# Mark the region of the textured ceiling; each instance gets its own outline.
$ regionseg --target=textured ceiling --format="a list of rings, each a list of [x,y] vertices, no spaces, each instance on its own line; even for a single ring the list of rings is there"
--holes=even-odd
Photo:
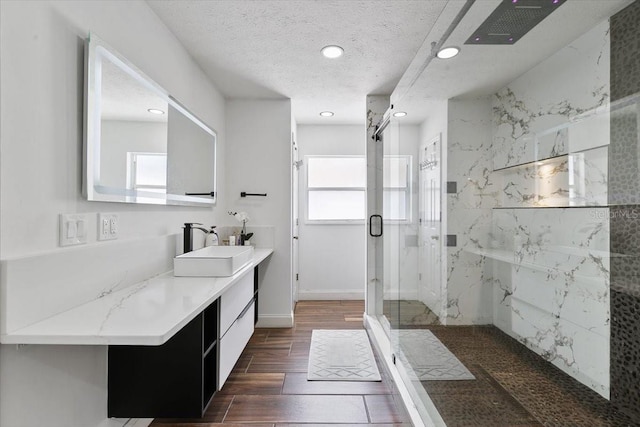
[[[285,97],[292,99],[293,112],[298,124],[323,123],[329,124],[364,123],[366,94],[390,94],[396,89],[391,100],[395,102],[407,95],[420,103],[425,99],[477,96],[492,93],[634,0],[569,0],[513,46],[470,46],[463,43],[497,6],[501,0],[477,0],[444,44],[462,46],[462,53],[451,60],[432,60],[424,72],[419,72],[429,55],[431,44],[439,41],[466,1],[460,0],[366,0],[146,0],[151,7],[183,44],[226,97],[268,98]],[[334,60],[324,59],[319,50],[327,44],[338,44],[346,50],[344,56]],[[337,114],[329,119],[319,117],[319,111],[332,110]]]
[[[365,98],[367,94],[390,94],[421,45],[426,35],[447,2],[443,1],[368,0],[244,1],[146,0],[151,7],[178,38],[226,97],[287,97],[292,99],[294,114],[298,123],[365,123]],[[334,60],[324,59],[319,50],[327,44],[338,44],[346,50],[344,56]],[[334,111],[337,115],[328,119],[317,115],[324,110]]]
[[[453,19],[453,9],[447,8],[405,73],[392,96],[392,102],[396,103],[411,101],[418,106],[425,99],[468,98],[492,94],[532,68],[597,25],[633,2],[635,0],[569,0],[535,27],[514,45],[464,45],[465,41],[498,5],[501,0],[477,0],[473,5],[448,38],[446,45],[456,45],[462,48],[459,55],[449,60],[433,59],[422,73],[419,72],[429,55],[429,42],[434,41],[443,30],[436,28],[444,23],[448,25]]]

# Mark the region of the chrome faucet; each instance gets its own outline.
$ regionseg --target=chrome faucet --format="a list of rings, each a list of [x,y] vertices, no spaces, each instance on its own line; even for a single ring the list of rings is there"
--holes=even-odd
[[[193,229],[197,229],[202,231],[207,235],[210,231],[203,227],[196,226],[198,225],[203,225],[200,223],[184,223],[183,232],[183,253],[191,252],[193,249]]]

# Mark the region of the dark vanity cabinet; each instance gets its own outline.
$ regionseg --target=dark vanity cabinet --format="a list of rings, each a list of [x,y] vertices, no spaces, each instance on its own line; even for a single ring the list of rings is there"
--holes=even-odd
[[[108,346],[108,416],[119,418],[197,418],[202,416],[218,387],[217,378],[219,322],[219,298],[185,326],[168,341],[161,346]]]

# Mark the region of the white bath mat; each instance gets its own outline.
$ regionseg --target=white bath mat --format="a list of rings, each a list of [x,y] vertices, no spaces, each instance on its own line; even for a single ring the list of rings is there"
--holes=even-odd
[[[429,330],[396,330],[391,333],[394,344],[394,349],[399,349],[397,356],[405,365],[410,367],[416,378],[422,381],[439,380],[474,380],[474,376]]]
[[[308,380],[340,381],[381,381],[381,379],[367,334],[365,330],[313,330],[308,367]]]

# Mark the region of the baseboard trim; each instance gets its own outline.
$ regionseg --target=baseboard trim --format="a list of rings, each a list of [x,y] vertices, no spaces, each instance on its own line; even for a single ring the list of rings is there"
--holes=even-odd
[[[298,290],[298,301],[309,300],[364,300],[365,296],[364,290],[360,291],[346,291],[338,290],[316,291],[312,291]]]
[[[259,315],[258,319],[258,323],[256,324],[256,328],[289,328],[293,327],[294,323],[293,313],[289,315]]]

